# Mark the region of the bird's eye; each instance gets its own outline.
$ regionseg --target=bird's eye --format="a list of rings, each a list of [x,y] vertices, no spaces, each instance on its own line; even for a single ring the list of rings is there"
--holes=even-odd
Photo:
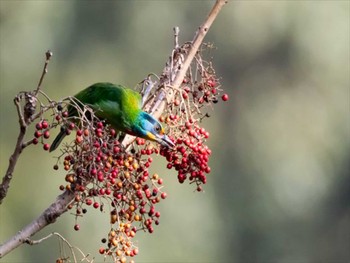
[[[161,129],[160,125],[156,124],[155,127],[156,132],[158,132],[158,134],[161,130]]]

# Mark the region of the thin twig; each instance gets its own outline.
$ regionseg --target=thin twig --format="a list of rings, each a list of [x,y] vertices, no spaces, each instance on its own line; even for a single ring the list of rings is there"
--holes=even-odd
[[[41,87],[43,80],[45,76],[48,71],[47,68],[50,60],[53,54],[49,49],[45,54],[46,56],[46,60],[44,66],[43,71],[38,84],[37,89],[36,89],[34,94],[37,95]]]
[[[73,262],[79,262],[77,261],[77,257],[75,254],[74,249],[78,251],[81,254],[82,258],[81,262],[82,261],[86,260],[88,262],[93,262],[93,259],[89,260],[89,258],[88,260],[89,254],[87,254],[85,255],[81,249],[70,244],[69,241],[60,234],[57,232],[53,232],[38,240],[33,240],[29,239],[29,238],[25,240],[25,244],[26,243],[30,245],[37,245],[53,236],[57,236],[60,241],[65,243],[68,246],[73,257]]]

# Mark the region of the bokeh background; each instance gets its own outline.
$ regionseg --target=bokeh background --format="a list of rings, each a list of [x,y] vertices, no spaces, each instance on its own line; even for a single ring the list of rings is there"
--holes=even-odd
[[[178,184],[175,173],[166,169],[163,159],[158,159],[154,170],[163,176],[169,198],[160,204],[161,222],[153,234],[140,233],[137,237],[140,252],[136,262],[350,262],[349,87],[349,30],[350,1],[231,1],[223,9],[208,34],[206,41],[213,42],[217,48],[213,54],[217,72],[222,78],[223,87],[230,97],[229,102],[217,104],[205,126],[211,133],[209,144],[213,152],[210,163],[212,170],[204,193],[195,193],[193,186]],[[192,40],[194,32],[206,16],[214,1],[10,1],[0,0],[0,58],[1,176],[5,173],[18,131],[18,122],[13,100],[18,91],[35,89],[42,69],[45,51],[50,48],[54,54],[44,84],[44,91],[54,100],[74,94],[86,86],[99,81],[109,81],[133,87],[150,72],[160,73],[173,45],[173,26],[180,26],[180,41]],[[63,182],[63,171],[53,171],[54,155],[43,151],[40,147],[30,147],[20,157],[7,198],[0,207],[0,242],[4,241],[40,214],[59,194],[58,186]],[[74,219],[68,212],[33,238],[40,238],[53,231],[57,231],[85,252],[94,254],[96,263],[104,261],[97,251],[109,227],[108,216],[91,210],[80,221],[81,231],[73,231]],[[23,245],[4,258],[1,262],[54,262],[60,254],[58,241],[54,238],[33,247]]]

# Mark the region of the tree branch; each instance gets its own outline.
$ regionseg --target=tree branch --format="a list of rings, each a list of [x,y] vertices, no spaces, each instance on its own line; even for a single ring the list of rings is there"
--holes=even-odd
[[[154,117],[159,118],[163,112],[167,104],[167,101],[172,101],[175,94],[174,90],[178,90],[192,62],[212,24],[216,18],[222,8],[228,1],[226,0],[217,0],[207,17],[203,24],[199,28],[191,44],[191,47],[186,57],[182,63],[180,69],[176,72],[176,76],[173,82],[170,78],[170,84],[160,83],[161,88],[163,86],[165,90],[163,92],[164,96],[161,96],[163,91],[160,91],[156,102],[150,102],[149,105],[153,105],[153,107],[150,107],[149,111]],[[135,137],[130,135],[126,135],[122,145],[126,146],[131,145],[132,141],[135,140]],[[175,50],[179,49],[178,45],[178,41],[179,29],[174,27],[174,38]],[[170,61],[167,62],[172,66],[173,62],[173,56],[171,56]],[[147,105],[145,108],[147,109]]]
[[[28,125],[36,118],[32,118],[36,108],[37,95],[40,90],[43,80],[47,72],[48,65],[51,57],[52,57],[52,52],[47,50],[46,54],[46,59],[42,73],[37,87],[34,92],[22,92],[17,95],[14,100],[18,115],[20,127],[20,132],[18,136],[16,145],[14,151],[9,160],[9,165],[5,175],[2,180],[2,182],[0,185],[0,204],[2,204],[3,199],[6,197],[13,175],[14,170],[19,157],[23,149],[31,143],[25,143],[24,140]],[[21,106],[21,102],[23,99],[25,100],[24,111],[22,111]]]
[[[74,193],[69,191],[65,191],[64,193],[58,196],[58,197],[41,215],[26,226],[15,235],[5,242],[0,247],[0,258],[1,258],[17,247],[24,243],[26,243],[29,238],[42,229],[48,225],[54,223],[58,217],[62,214],[67,211],[67,206],[74,198]]]
[[[19,117],[20,128],[20,132],[18,136],[16,145],[14,151],[9,160],[9,165],[5,175],[2,180],[2,182],[0,186],[0,204],[2,204],[3,199],[6,197],[9,186],[11,181],[13,177],[13,173],[18,159],[23,149],[23,144],[25,133],[26,135],[27,126],[24,120],[23,114],[22,114],[20,106],[20,100],[17,96],[14,100],[15,105],[16,105]]]

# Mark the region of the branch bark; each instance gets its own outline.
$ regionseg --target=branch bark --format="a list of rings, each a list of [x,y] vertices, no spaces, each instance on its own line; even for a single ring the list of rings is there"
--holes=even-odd
[[[36,97],[40,89],[45,76],[46,75],[49,62],[52,55],[52,51],[47,51],[45,55],[46,55],[46,59],[42,73],[37,87],[34,93],[30,92],[22,92],[17,95],[14,100],[18,115],[19,119],[20,131],[14,151],[9,160],[9,165],[5,175],[2,180],[2,182],[0,185],[0,206],[3,200],[6,196],[12,179],[14,170],[19,157],[25,147],[26,147],[31,143],[25,143],[24,140],[28,125],[37,117],[33,116],[36,106]],[[22,111],[21,106],[21,101],[24,99],[26,103],[24,107],[24,111]]]
[[[38,232],[46,226],[55,222],[58,217],[67,211],[67,206],[71,203],[74,198],[74,193],[70,191],[66,191],[57,197],[56,201],[51,204],[41,215],[0,246],[0,259],[4,256],[22,244],[27,242],[29,238]],[[205,21],[199,28],[191,44],[191,47],[180,68],[176,73],[174,80],[157,91],[160,93],[169,89],[175,90],[179,88],[193,59],[201,45],[203,40],[221,9],[227,2],[227,0],[217,0]],[[9,168],[5,176],[9,178],[7,185],[3,183],[0,188],[0,202],[5,197],[9,182],[17,160],[23,148],[23,138],[26,130],[20,133],[14,154],[11,156]],[[175,92],[166,92],[164,96],[156,96],[161,103],[153,103],[156,101],[148,101],[149,105],[153,104],[153,108],[148,107],[155,117],[159,117],[163,112],[168,101],[172,100]],[[123,142],[124,145],[129,145],[135,137],[127,135]],[[41,77],[38,87],[39,90],[42,81]],[[43,76],[46,72],[44,67]]]
[[[0,247],[0,258],[1,258],[22,244],[27,242],[28,239],[36,233],[48,225],[54,223],[58,217],[67,211],[67,206],[74,198],[74,193],[69,191],[65,191],[65,192],[58,196],[57,198],[41,215],[26,226],[15,235],[5,242]]]

